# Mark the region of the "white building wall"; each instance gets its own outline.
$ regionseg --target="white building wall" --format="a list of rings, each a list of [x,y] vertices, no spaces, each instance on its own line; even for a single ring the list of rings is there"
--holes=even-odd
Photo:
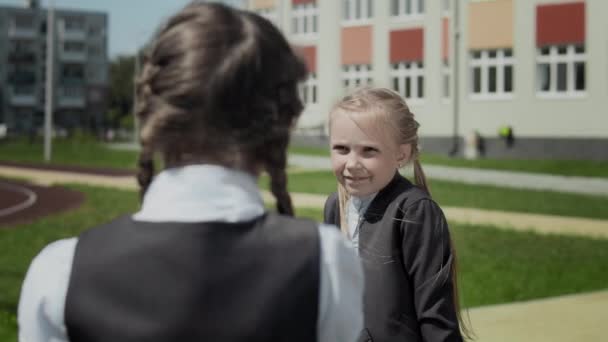
[[[460,137],[465,137],[475,130],[488,137],[496,137],[499,127],[511,124],[517,137],[560,138],[608,138],[608,21],[604,17],[608,10],[608,0],[586,0],[586,95],[579,98],[543,98],[536,95],[536,5],[541,4],[569,3],[581,0],[513,0],[514,59],[512,99],[471,99],[468,39],[468,0],[459,0],[460,20],[459,76],[458,83],[460,99],[458,133]],[[390,17],[390,0],[374,0],[374,15],[371,21],[373,42],[373,85],[392,87],[389,75],[391,66],[389,58],[390,48],[389,34],[390,30],[422,27],[424,31],[424,100],[409,103],[422,127],[420,132],[423,137],[451,137],[454,129],[453,100],[454,88],[452,83],[450,87],[450,98],[442,98],[442,62],[441,57],[442,3],[436,0],[425,0],[425,14],[418,19],[406,20]],[[342,69],[341,58],[342,0],[316,0],[319,11],[319,32],[316,38],[298,38],[291,35],[291,0],[277,0],[278,25],[294,45],[315,45],[317,50],[318,104],[306,107],[298,126],[307,129],[327,123],[327,114],[333,106],[344,94],[341,78]],[[451,12],[450,19],[450,66],[454,63],[453,50],[454,16]],[[451,10],[455,8],[453,0]]]
[[[586,95],[580,98],[546,98],[538,97],[536,91],[536,5],[546,3],[572,2],[573,1],[521,0],[514,0],[514,42],[513,51],[515,60],[514,69],[514,85],[513,98],[505,100],[475,100],[470,97],[470,79],[468,42],[466,34],[462,35],[460,74],[461,74],[460,87],[462,96],[460,136],[465,136],[476,129],[484,136],[496,136],[500,126],[511,125],[518,137],[608,138],[608,95],[607,43],[608,33],[606,21],[603,17],[608,10],[608,3],[604,0],[586,0]],[[466,25],[468,20],[467,5],[461,7],[461,24]],[[463,34],[467,26],[463,26]]]

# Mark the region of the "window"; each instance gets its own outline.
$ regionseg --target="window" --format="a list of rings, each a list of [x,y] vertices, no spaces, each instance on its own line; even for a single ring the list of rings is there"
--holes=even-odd
[[[89,27],[89,35],[92,36],[97,37],[102,36],[104,35],[104,31],[103,27],[99,26],[93,26]]]
[[[277,12],[275,8],[263,8],[255,10],[256,13],[270,21],[274,24],[276,25],[277,16]]]
[[[424,97],[424,64],[421,60],[416,62],[401,62],[392,64],[391,77],[393,89],[408,100],[422,100]]]
[[[83,96],[84,94],[84,88],[80,86],[65,86],[61,88],[60,89],[60,94],[65,97],[75,98],[79,98]]]
[[[514,65],[512,49],[501,49],[497,50],[479,50],[471,52],[470,66],[471,74],[471,92],[475,97],[484,98],[498,98],[511,95],[513,91],[513,65]]]
[[[14,95],[31,96],[35,95],[35,87],[30,85],[15,85],[12,87],[13,93]]]
[[[10,48],[12,52],[33,52],[33,51],[35,47],[34,42],[30,40],[13,40],[8,44],[10,44]]]
[[[391,15],[394,17],[412,17],[419,16],[424,14],[425,6],[425,0],[391,0]]]
[[[343,17],[344,21],[349,22],[365,21],[373,17],[373,0],[343,0]]]
[[[89,45],[88,48],[88,56],[91,57],[101,57],[102,55],[102,47],[96,44],[94,45]]]
[[[317,82],[317,78],[315,73],[310,73],[308,78],[305,82],[300,85],[300,95],[302,102],[306,105],[318,104],[318,96],[317,89],[318,87]]]
[[[22,29],[29,30],[34,29],[34,19],[32,16],[26,15],[18,15],[14,17],[13,21],[14,23],[14,27],[18,29]]]
[[[84,24],[84,20],[83,18],[75,17],[68,17],[64,18],[64,28],[67,30],[83,30],[85,25]]]
[[[292,12],[292,33],[295,35],[307,35],[316,34],[318,31],[318,8],[316,3],[307,3],[307,4],[294,5]]]
[[[64,79],[75,80],[82,80],[84,77],[84,67],[80,64],[64,64],[61,68],[62,72],[62,76]]]
[[[556,96],[575,96],[584,93],[586,89],[586,62],[585,45],[562,45],[560,46],[547,46],[538,48],[536,60],[537,64],[537,94],[541,95]]]
[[[81,53],[85,51],[85,44],[80,42],[73,42],[67,41],[69,42],[64,42],[63,48],[64,52],[66,52]]]
[[[348,91],[352,90],[359,87],[372,84],[372,69],[371,65],[367,64],[354,64],[350,65],[343,65],[343,82],[344,88]]]
[[[442,11],[443,15],[449,15],[449,14],[451,7],[451,1],[453,0],[442,0]]]

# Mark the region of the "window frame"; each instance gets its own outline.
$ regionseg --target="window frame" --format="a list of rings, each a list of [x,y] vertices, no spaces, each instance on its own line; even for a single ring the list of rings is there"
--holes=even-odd
[[[474,100],[499,100],[501,99],[508,100],[513,98],[515,90],[514,73],[515,60],[513,48],[498,48],[496,49],[478,49],[469,51],[469,97]],[[510,82],[511,88],[510,92],[505,90],[505,76],[506,70],[510,67],[511,73],[511,78]],[[495,69],[494,91],[490,91],[490,86],[489,77],[491,69]],[[480,84],[479,85],[479,92],[476,92],[475,69],[479,69]],[[495,53],[495,56],[490,56],[491,53]]]
[[[535,93],[538,98],[571,98],[586,97],[588,86],[587,50],[585,44],[556,44],[554,45],[549,45],[536,48],[535,69]],[[539,88],[542,81],[540,74],[540,64],[544,64],[549,66],[549,90],[545,91]],[[566,64],[566,89],[562,91],[558,89],[559,85],[558,78],[558,64]],[[576,90],[576,70],[575,65],[582,62],[584,69],[583,68],[584,89],[580,90]],[[566,53],[560,54],[558,50],[561,48],[566,48]],[[576,52],[577,47],[584,47],[583,52]],[[547,54],[543,54],[543,49],[549,49]]]
[[[404,97],[409,104],[424,103],[427,93],[425,90],[426,84],[426,80],[425,65],[423,60],[418,61],[404,61],[392,63],[389,75],[391,84],[391,88]],[[406,86],[409,78],[410,95],[408,97]],[[419,90],[419,80],[422,79],[422,88]],[[397,82],[397,87],[395,87],[395,82]]]
[[[342,66],[342,72],[341,77],[343,89],[348,92],[349,92],[359,87],[366,86],[371,86],[373,83],[373,73],[372,64],[347,64]]]
[[[313,106],[319,103],[318,83],[318,79],[316,73],[309,73],[307,79],[299,85],[299,90],[300,98],[302,102],[305,106]]]
[[[319,12],[317,2],[312,3],[298,4],[292,7],[291,16],[291,32],[294,37],[317,37],[319,30]]]
[[[372,20],[374,16],[374,0],[342,0],[342,26],[353,26],[366,25],[371,24]],[[356,16],[357,12],[357,7],[360,11],[359,13],[360,15],[359,19]],[[385,0],[379,0],[382,1],[387,1]]]
[[[426,5],[425,0],[390,0],[389,9],[389,15],[391,19],[401,21],[420,20],[424,18],[426,9]],[[407,3],[409,3],[410,12],[405,11],[408,8]],[[420,7],[422,3],[422,10]]]
[[[267,8],[259,8],[254,10],[255,13],[263,17],[271,22],[276,26],[277,26],[277,20],[278,16],[276,7],[269,7]]]

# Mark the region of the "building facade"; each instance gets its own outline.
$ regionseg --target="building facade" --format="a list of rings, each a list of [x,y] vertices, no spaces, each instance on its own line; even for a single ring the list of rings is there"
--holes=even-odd
[[[55,9],[54,22],[51,24],[54,30],[53,83],[54,123],[57,128],[69,129],[79,127],[94,130],[100,129],[107,109],[107,99],[109,79],[108,42],[107,34],[108,18],[106,13],[61,9]],[[20,7],[0,6],[0,97],[0,123],[5,123],[11,133],[32,133],[42,127],[46,98],[47,31],[49,27],[47,20],[47,10],[39,7],[36,1],[29,1],[28,6]]]
[[[422,146],[425,151],[462,153],[467,138],[475,133],[485,138],[487,155],[494,157],[508,157],[608,159],[608,21],[602,17],[608,12],[608,1],[600,0],[285,0],[249,0],[247,7],[273,21],[302,53],[308,64],[310,76],[302,87],[302,97],[308,105],[299,123],[299,134],[318,134],[327,130],[327,114],[335,102],[355,86],[372,85],[392,88],[404,96],[421,125]],[[510,148],[498,134],[506,126],[511,127],[516,141]]]

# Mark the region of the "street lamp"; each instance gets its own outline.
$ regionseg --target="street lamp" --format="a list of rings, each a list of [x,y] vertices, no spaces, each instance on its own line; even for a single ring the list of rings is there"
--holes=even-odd
[[[54,71],[53,67],[54,59],[54,0],[50,0],[47,12],[47,45],[46,68],[46,87],[45,92],[46,96],[45,107],[44,130],[44,159],[46,163],[51,161],[52,128],[53,122],[52,114],[53,110],[53,81]]]
[[[453,126],[452,147],[449,153],[450,156],[456,156],[459,151],[459,102],[459,48],[461,35],[459,19],[459,0],[454,0],[453,13],[453,34],[454,40],[453,45],[453,50],[454,54],[453,59],[453,100],[452,99],[453,107]]]

